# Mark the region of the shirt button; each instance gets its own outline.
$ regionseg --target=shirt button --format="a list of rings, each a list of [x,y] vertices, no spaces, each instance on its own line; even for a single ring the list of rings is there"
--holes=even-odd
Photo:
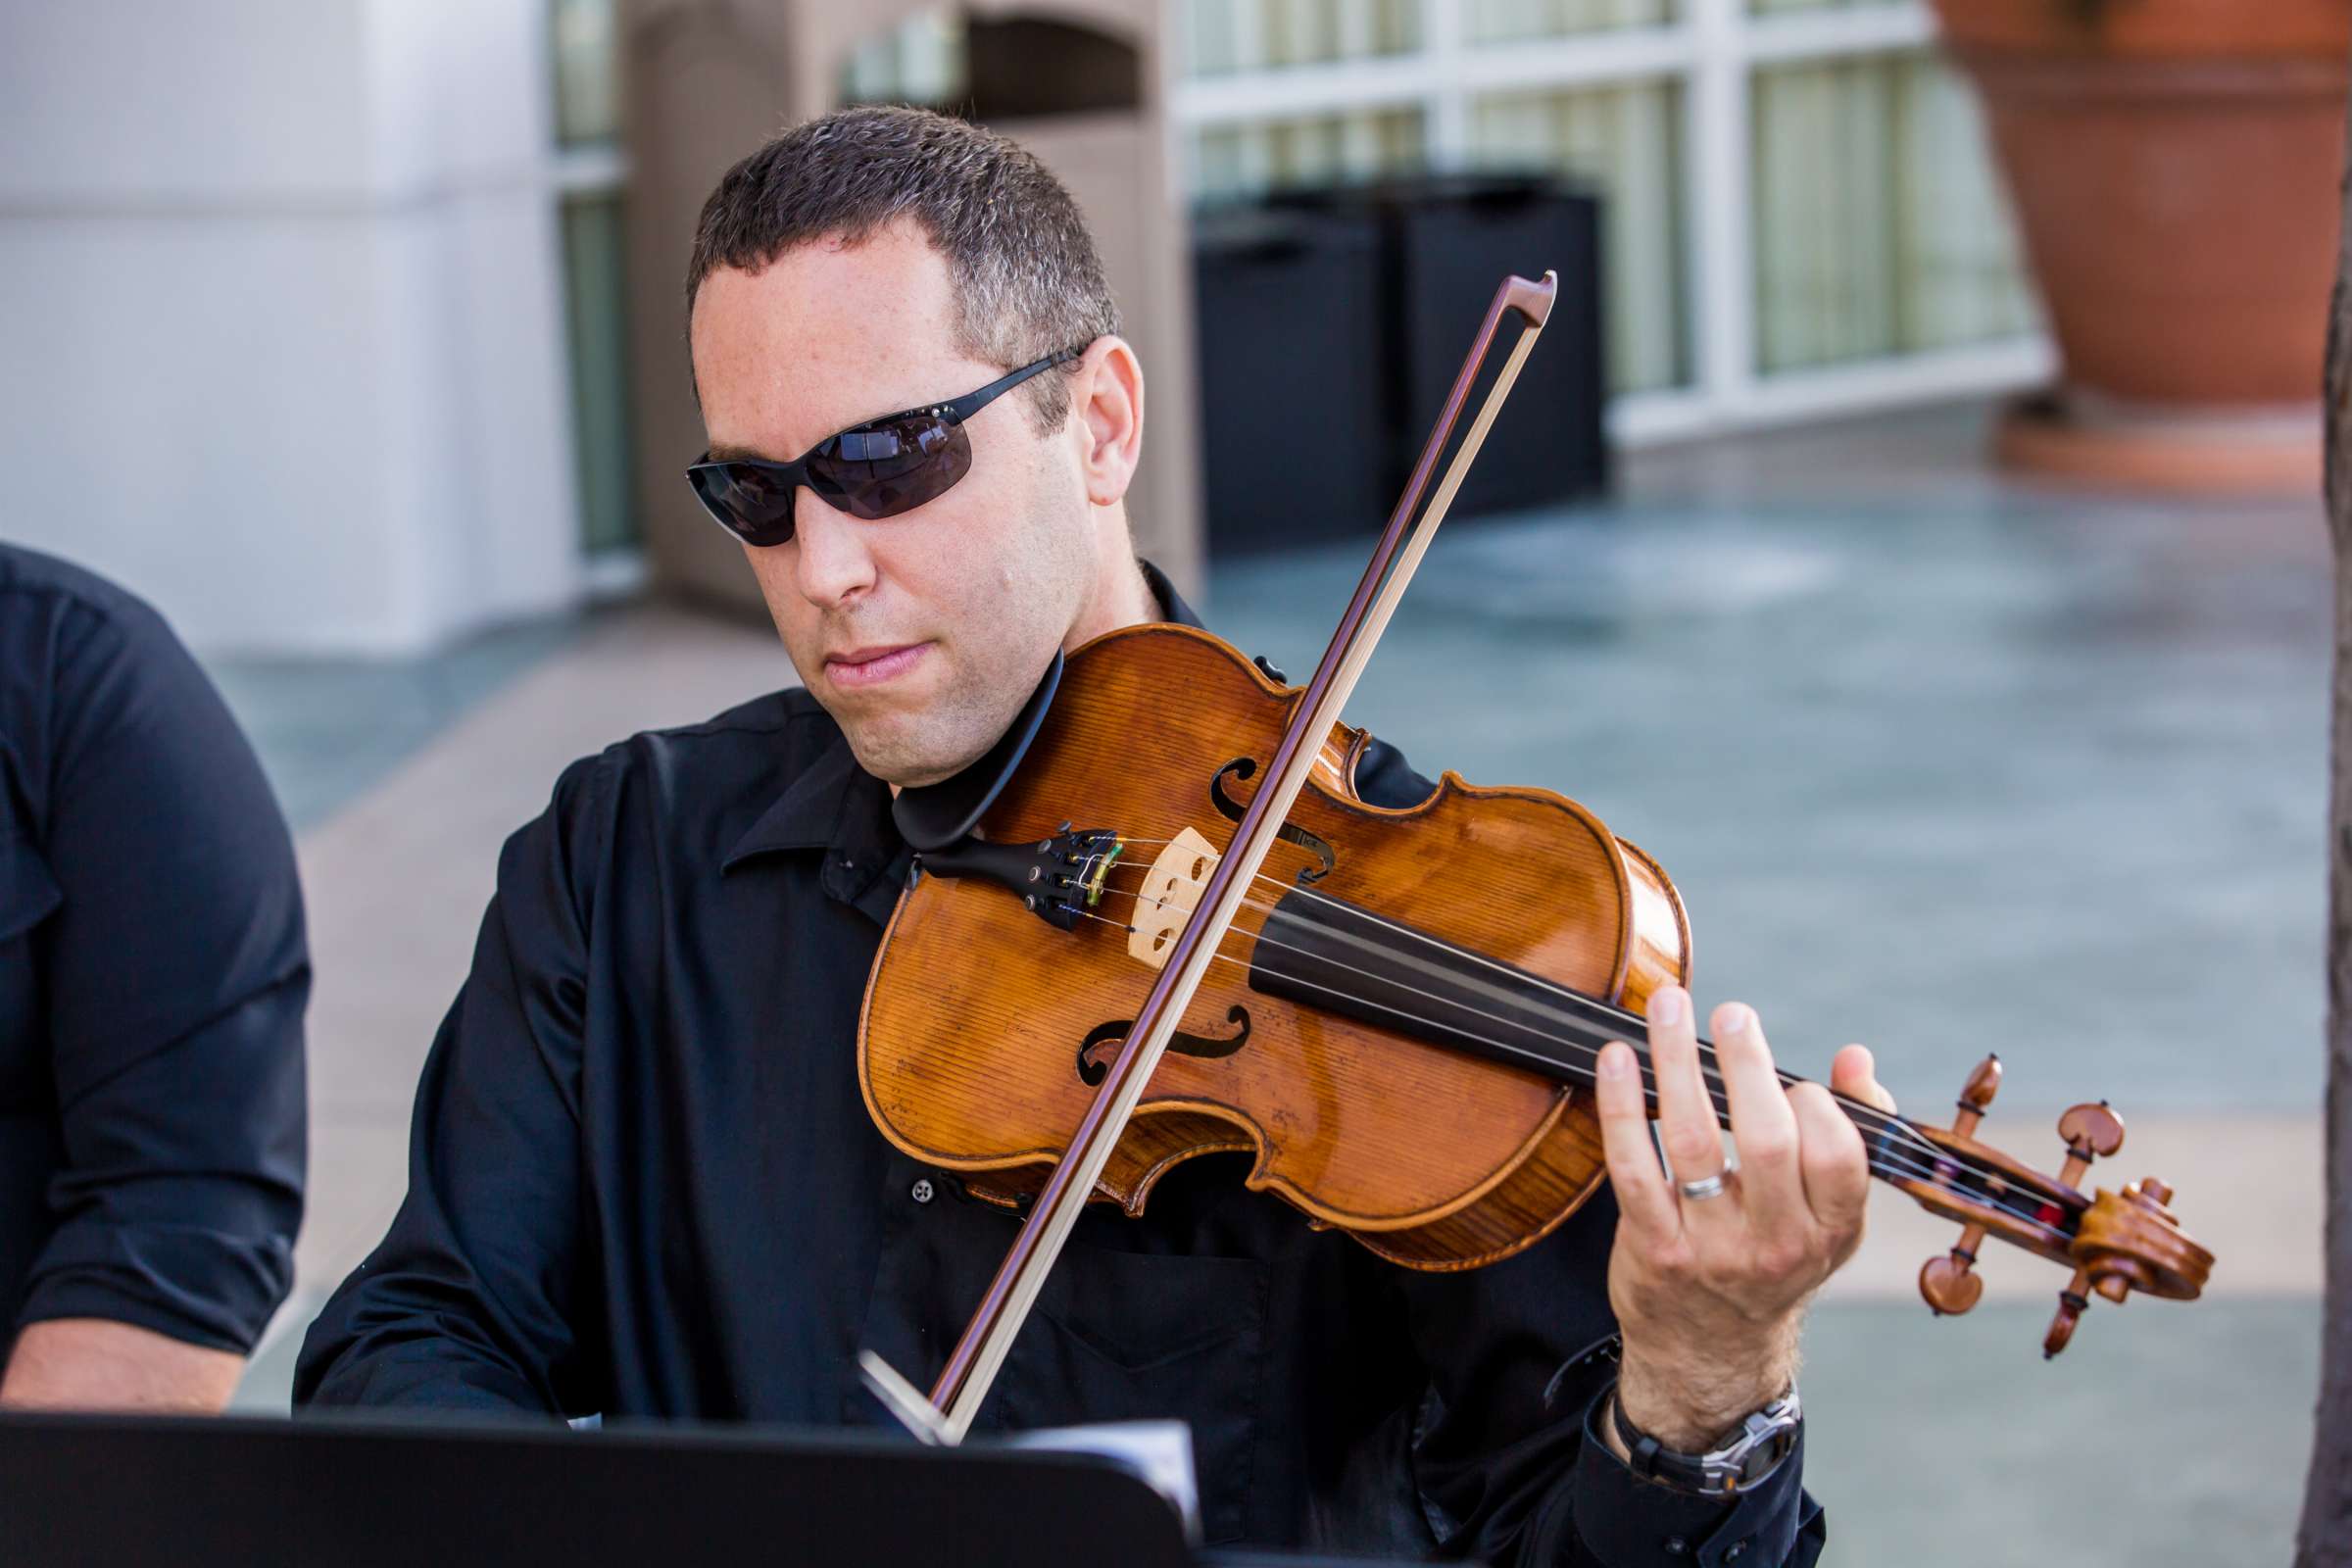
[[[927,1178],[918,1178],[910,1187],[910,1196],[914,1201],[920,1204],[928,1204],[935,1196],[934,1184]]]
[[[1743,1556],[1750,1543],[1748,1539],[1742,1539],[1731,1544],[1723,1554],[1723,1561],[1727,1563],[1735,1562]]]
[[[1688,1553],[1688,1544],[1684,1538],[1678,1535],[1667,1538],[1663,1544],[1663,1549],[1668,1556],[1682,1556]]]

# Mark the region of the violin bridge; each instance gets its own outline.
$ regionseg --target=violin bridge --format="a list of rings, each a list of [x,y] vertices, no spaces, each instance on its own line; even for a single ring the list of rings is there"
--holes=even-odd
[[[1131,956],[1156,969],[1164,968],[1175,940],[1198,906],[1202,889],[1221,857],[1208,840],[1190,826],[1181,830],[1152,862],[1139,892],[1128,945]]]

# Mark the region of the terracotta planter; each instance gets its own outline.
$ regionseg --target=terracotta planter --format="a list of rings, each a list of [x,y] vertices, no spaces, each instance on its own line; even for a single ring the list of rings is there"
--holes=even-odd
[[[2020,405],[2004,424],[2003,455],[2034,467],[2184,488],[2318,483],[2318,396],[2335,248],[2352,30],[2352,0],[1934,0],[1949,47],[1976,82],[2065,366],[2061,393]]]

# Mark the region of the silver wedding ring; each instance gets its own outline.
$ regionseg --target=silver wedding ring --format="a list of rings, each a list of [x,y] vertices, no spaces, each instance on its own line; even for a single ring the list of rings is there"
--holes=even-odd
[[[1703,1200],[1721,1196],[1727,1189],[1726,1174],[1719,1173],[1694,1181],[1680,1183],[1679,1187],[1684,1198],[1693,1200]]]

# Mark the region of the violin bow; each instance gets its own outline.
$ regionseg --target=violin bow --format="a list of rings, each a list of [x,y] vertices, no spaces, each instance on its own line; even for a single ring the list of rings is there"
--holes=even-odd
[[[860,1352],[860,1371],[877,1396],[920,1440],[952,1446],[963,1439],[1229,928],[1330,733],[1541,332],[1556,296],[1557,274],[1547,270],[1540,282],[1512,275],[1499,286],[1381,539],[1251,800],[1142,1006],[1114,1062],[928,1396],[873,1351]],[[1506,320],[1516,325],[1510,350],[1432,495],[1429,486]]]

